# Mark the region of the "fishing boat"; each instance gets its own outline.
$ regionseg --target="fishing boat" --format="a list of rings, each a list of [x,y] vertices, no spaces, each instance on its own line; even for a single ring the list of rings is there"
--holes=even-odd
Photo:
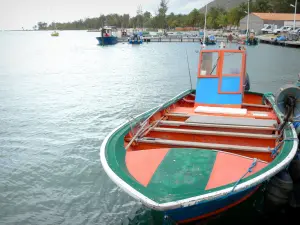
[[[201,41],[202,45],[204,44],[207,45],[216,45],[216,37],[213,35],[208,35],[207,37],[206,32],[207,17],[208,9],[206,4],[205,17],[204,29],[203,34],[203,38],[202,40],[204,41]]]
[[[117,44],[118,41],[116,33],[116,28],[114,27],[106,26],[102,28],[101,27],[100,32],[101,33],[100,37],[96,37],[99,43],[99,45],[112,45]]]
[[[57,30],[56,23],[54,23],[55,29],[51,34],[51,36],[58,37],[59,36],[59,32]]]
[[[253,32],[249,32],[249,27],[250,11],[250,0],[248,0],[248,4],[247,19],[247,24],[246,39],[241,42],[243,42],[242,44],[250,46],[254,46],[258,45],[258,40],[255,36],[254,30]]]
[[[209,36],[205,38],[205,45],[216,45],[216,37],[213,35],[209,35]]]
[[[55,37],[59,36],[59,33],[57,31],[53,31],[51,34],[51,36],[55,36]]]
[[[243,85],[247,75],[246,70],[246,52],[242,50],[232,50],[223,48],[215,50],[201,50],[200,53],[196,88],[185,91],[161,105],[154,108],[117,127],[103,141],[100,152],[101,163],[109,178],[128,194],[150,209],[164,212],[165,219],[179,223],[186,223],[208,217],[222,212],[246,200],[265,182],[287,167],[297,152],[298,140],[293,124],[289,122],[300,114],[296,111],[297,100],[300,96],[299,87],[291,85],[280,89],[277,94],[246,91]]]
[[[143,38],[142,33],[134,33],[133,35],[128,38],[128,43],[131,44],[142,44],[143,42]]]

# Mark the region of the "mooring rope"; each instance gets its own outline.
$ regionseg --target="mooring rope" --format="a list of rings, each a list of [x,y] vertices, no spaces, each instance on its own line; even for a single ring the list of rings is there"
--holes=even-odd
[[[240,182],[247,174],[252,172],[253,168],[257,165],[257,158],[254,158],[252,163],[246,172],[235,184],[232,189],[228,194],[231,194],[235,189]]]
[[[268,148],[271,152],[272,159],[273,158],[274,158],[278,155],[279,149],[285,141],[291,141],[298,140],[298,138],[287,138],[279,142],[277,146],[272,150],[271,151],[270,147]]]

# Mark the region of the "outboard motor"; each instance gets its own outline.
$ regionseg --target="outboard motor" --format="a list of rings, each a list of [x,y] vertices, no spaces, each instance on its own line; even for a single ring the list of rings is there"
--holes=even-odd
[[[271,178],[268,184],[267,189],[265,193],[265,202],[266,210],[276,210],[282,207],[288,203],[293,192],[294,180],[298,180],[300,176],[297,174],[298,170],[298,160],[294,159],[289,170],[284,170],[280,172],[275,176]],[[300,99],[300,88],[295,85],[288,84],[280,88],[280,89],[275,96],[276,101],[275,101],[278,108],[285,116],[282,123],[278,129],[280,133],[284,128],[287,123],[292,122],[297,119],[300,115],[297,109],[299,106],[297,99]],[[300,199],[298,195],[294,195],[294,200]],[[289,171],[294,170],[292,174],[290,175]]]
[[[291,84],[287,84],[280,88],[280,89],[276,94],[275,98],[276,100],[276,104],[281,113],[285,115],[284,121],[281,125],[279,129],[279,132],[285,126],[287,122],[294,122],[292,121],[297,120],[300,118],[300,114],[298,111],[298,107],[300,107],[300,102],[296,100],[300,99],[300,89],[298,86]]]

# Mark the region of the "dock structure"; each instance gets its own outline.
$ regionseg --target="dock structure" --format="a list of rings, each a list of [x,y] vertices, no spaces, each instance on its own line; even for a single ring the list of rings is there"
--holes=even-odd
[[[263,37],[258,37],[258,38],[260,42],[260,43],[264,43],[276,45],[291,47],[300,48],[300,41],[278,41],[274,38],[269,37],[265,37],[261,36]]]
[[[148,43],[151,42],[175,42],[180,43],[180,42],[184,43],[191,42],[196,42],[200,43],[201,38],[199,37],[143,37],[143,41]],[[118,42],[128,42],[128,39],[125,37],[121,38],[118,38]],[[218,38],[217,37],[217,42],[222,42],[220,41],[227,42],[227,39],[222,37]],[[232,42],[237,42],[237,40],[233,40]]]

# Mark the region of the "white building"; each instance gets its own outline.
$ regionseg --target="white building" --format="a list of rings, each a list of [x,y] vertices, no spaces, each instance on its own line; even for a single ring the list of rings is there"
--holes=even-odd
[[[294,14],[282,13],[251,13],[249,16],[249,30],[254,30],[257,34],[263,28],[265,24],[270,24],[275,25],[279,28],[283,26],[293,26],[294,22]],[[246,16],[240,20],[240,30],[246,30],[247,28],[247,19],[248,15]],[[296,14],[296,27],[300,27],[300,14]]]

